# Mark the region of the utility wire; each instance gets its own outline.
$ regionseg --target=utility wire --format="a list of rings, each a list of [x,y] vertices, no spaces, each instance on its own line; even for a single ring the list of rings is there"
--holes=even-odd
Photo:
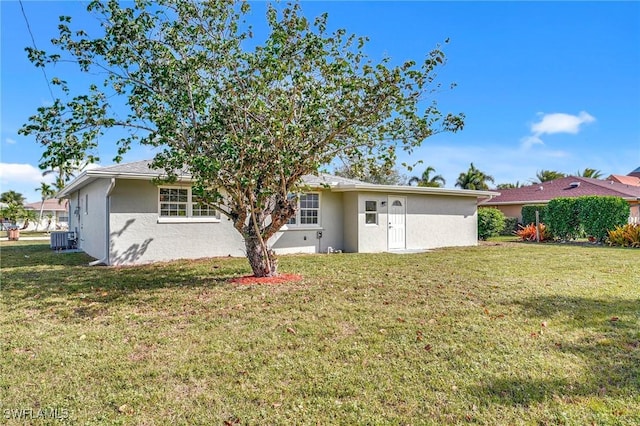
[[[22,0],[19,0],[20,7],[29,33],[32,41],[33,46],[36,51],[38,50],[36,44],[28,19],[24,9]],[[49,91],[53,101],[55,102],[55,97],[52,90],[50,82],[46,73],[45,66],[41,67],[41,68]]]

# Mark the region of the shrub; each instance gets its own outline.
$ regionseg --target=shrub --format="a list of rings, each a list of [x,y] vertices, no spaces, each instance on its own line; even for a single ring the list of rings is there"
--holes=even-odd
[[[482,208],[478,210],[478,238],[485,241],[488,237],[500,235],[505,226],[505,218],[504,213],[497,209],[493,208]]]
[[[608,230],[608,241],[609,245],[613,245],[627,247],[633,247],[640,248],[640,224],[627,224],[623,226],[617,226],[612,230]]]
[[[518,229],[518,218],[516,217],[505,217],[505,226],[501,233],[499,234],[505,236],[514,235]]]
[[[532,223],[536,224],[536,210],[539,211],[539,223],[547,223],[546,216],[547,206],[543,204],[536,204],[534,205],[524,205],[521,210],[522,220],[522,224],[527,225]]]
[[[536,226],[534,222],[530,224],[525,226],[519,225],[519,230],[516,231],[515,234],[524,241],[537,241],[536,232]],[[552,239],[552,235],[549,231],[547,226],[542,223],[539,224],[540,241],[547,241]]]
[[[609,230],[612,230],[618,226],[622,226],[626,224],[629,216],[630,208],[628,203],[623,199],[619,197],[607,196],[584,196],[578,198],[579,219],[580,223],[587,235],[592,236],[597,242],[604,242],[607,237]]]
[[[581,233],[581,229],[579,219],[579,202],[577,198],[570,198],[562,197],[550,200],[547,206],[546,213],[546,222],[553,236],[566,241],[576,239]]]

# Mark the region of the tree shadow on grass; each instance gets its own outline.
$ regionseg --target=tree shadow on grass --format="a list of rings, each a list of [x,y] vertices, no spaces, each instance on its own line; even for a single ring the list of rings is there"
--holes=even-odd
[[[9,305],[27,299],[36,299],[40,308],[60,304],[60,297],[67,300],[81,299],[85,302],[106,303],[144,291],[150,291],[167,288],[180,288],[209,287],[227,285],[229,278],[245,275],[249,272],[248,266],[240,261],[229,261],[225,259],[202,259],[190,261],[181,261],[126,267],[117,267],[87,266],[92,259],[83,253],[58,253],[49,249],[48,245],[26,245],[2,248],[2,294],[5,302]]]
[[[528,317],[540,322],[547,321],[555,328],[566,331],[549,343],[548,353],[550,358],[571,356],[579,359],[585,370],[579,377],[549,377],[542,379],[532,379],[526,370],[517,377],[486,377],[484,386],[469,390],[475,394],[482,396],[483,401],[513,406],[527,406],[553,398],[620,396],[629,398],[640,393],[640,301],[631,299],[593,299],[581,297],[542,296],[515,301]]]

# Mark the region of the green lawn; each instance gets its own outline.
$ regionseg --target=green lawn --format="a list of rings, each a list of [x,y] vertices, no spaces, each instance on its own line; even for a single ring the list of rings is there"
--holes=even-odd
[[[229,278],[250,273],[245,259],[214,259],[124,268],[87,267],[88,258],[81,254],[56,254],[45,244],[18,242],[0,244],[2,269],[0,385],[1,415],[10,424],[38,424],[331,424],[517,424],[620,425],[640,424],[640,251],[628,249],[490,242],[478,247],[441,250],[420,254],[282,256],[280,270],[304,275],[302,282],[270,286],[240,286],[227,283]]]

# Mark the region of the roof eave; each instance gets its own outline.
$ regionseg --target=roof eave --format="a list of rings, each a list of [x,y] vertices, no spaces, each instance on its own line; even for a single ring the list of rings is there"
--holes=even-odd
[[[418,187],[395,185],[387,185],[365,184],[341,184],[331,187],[332,192],[361,192],[365,191],[370,192],[388,192],[414,194],[460,196],[480,198],[491,198],[500,195],[500,192],[475,190],[451,189],[431,187]]]

